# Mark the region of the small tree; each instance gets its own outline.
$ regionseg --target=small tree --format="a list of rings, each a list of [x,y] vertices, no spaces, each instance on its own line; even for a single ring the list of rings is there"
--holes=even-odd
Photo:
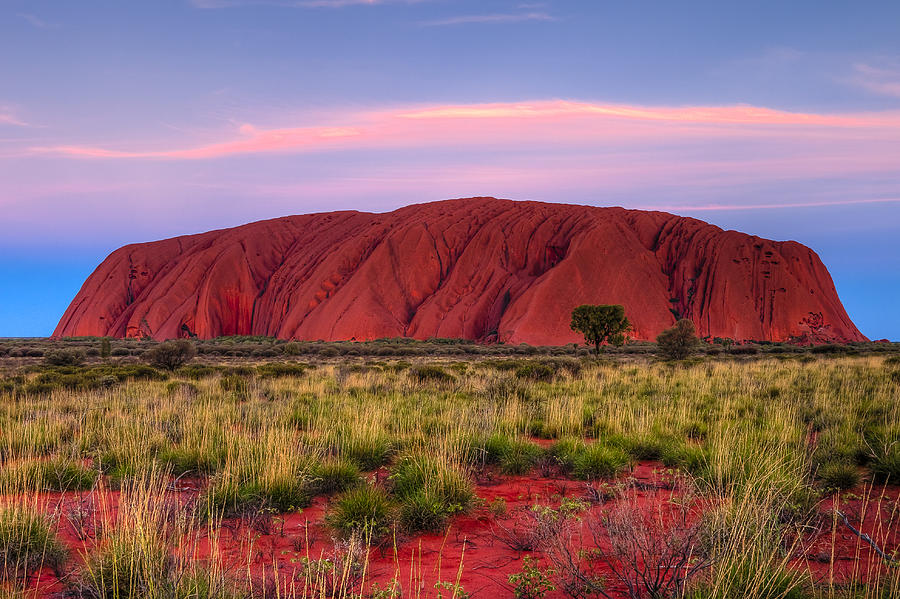
[[[100,357],[105,360],[109,358],[111,354],[111,343],[109,337],[105,337],[101,339],[100,350]]]
[[[694,323],[687,319],[682,319],[677,321],[673,327],[665,330],[657,336],[657,342],[660,354],[669,359],[676,360],[683,359],[692,353],[698,344],[699,340],[696,335]]]
[[[574,331],[582,333],[586,343],[594,345],[596,352],[599,353],[601,345],[605,340],[620,346],[624,341],[624,333],[631,329],[631,323],[625,315],[624,307],[620,305],[580,305],[573,310],[570,328]]]
[[[184,339],[162,342],[144,353],[144,359],[148,362],[155,366],[172,371],[194,358],[197,352],[194,344],[189,341]]]

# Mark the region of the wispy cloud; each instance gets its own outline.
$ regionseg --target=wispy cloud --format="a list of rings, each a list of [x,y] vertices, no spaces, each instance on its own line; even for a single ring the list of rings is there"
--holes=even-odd
[[[16,15],[23,19],[36,28],[43,29],[55,29],[60,27],[59,24],[47,22],[33,14],[27,13],[19,13]]]
[[[219,9],[246,6],[274,6],[304,8],[339,8],[351,6],[368,6],[395,3],[405,3],[410,4],[419,2],[424,0],[190,0],[191,4],[197,8],[206,9]]]
[[[209,159],[236,155],[281,152],[308,152],[353,149],[469,145],[474,146],[528,143],[537,146],[556,147],[574,144],[656,143],[665,140],[686,142],[752,139],[796,142],[805,139],[867,139],[874,143],[897,143],[900,139],[900,112],[853,114],[823,114],[790,112],[755,106],[712,106],[656,107],[552,100],[531,102],[455,105],[437,105],[333,115],[328,122],[310,126],[263,129],[247,124],[223,133],[224,140],[187,147],[167,147],[151,149],[133,149],[123,143],[114,148],[79,144],[33,147],[29,153],[89,158],[122,159]]]
[[[900,98],[900,67],[896,66],[884,67],[876,67],[866,63],[858,63],[854,65],[855,75],[852,80],[856,84],[872,93]]]
[[[545,12],[525,12],[523,13],[505,13],[489,14],[467,15],[458,16],[435,20],[422,22],[421,25],[426,27],[439,26],[449,26],[471,24],[502,24],[535,21],[556,21],[556,18]]]
[[[665,206],[657,205],[637,207],[640,209],[672,211],[689,211],[693,212],[700,211],[739,211],[785,209],[796,209],[849,206],[873,204],[887,204],[900,203],[900,198],[868,198],[866,199],[852,199],[828,201],[800,202],[745,204],[731,204],[671,205]]]
[[[11,109],[0,106],[0,125],[9,125],[21,127],[26,127],[30,125],[16,116]]]

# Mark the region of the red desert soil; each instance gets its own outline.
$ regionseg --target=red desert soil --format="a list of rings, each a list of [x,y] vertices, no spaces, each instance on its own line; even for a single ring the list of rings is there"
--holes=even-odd
[[[643,462],[619,481],[631,485],[625,496],[596,503],[584,483],[561,478],[500,476],[477,483],[476,490],[485,506],[470,514],[455,517],[444,534],[426,534],[399,539],[395,550],[392,542],[370,549],[367,583],[378,582],[382,589],[395,577],[400,581],[405,595],[435,596],[434,586],[437,581],[457,581],[461,557],[464,565],[459,580],[464,589],[475,597],[513,596],[508,576],[521,571],[526,554],[538,559],[542,568],[552,566],[541,551],[517,551],[503,542],[499,525],[514,529],[518,514],[524,514],[533,504],[559,506],[562,497],[583,500],[591,507],[580,516],[584,520],[607,512],[624,500],[652,521],[661,511],[672,510],[673,500],[683,499],[670,471],[657,462]],[[302,558],[319,559],[333,554],[335,541],[323,521],[328,499],[319,498],[303,512],[279,515],[253,525],[240,519],[223,521],[217,547],[226,568],[237,580],[246,580],[248,569],[255,583],[260,585],[277,570],[277,579],[283,588],[300,590]],[[888,572],[875,551],[841,523],[831,527],[833,498],[820,505],[822,525],[798,542],[790,565],[798,570],[810,573],[814,582],[839,584],[853,580],[865,581]],[[889,554],[900,546],[898,514],[900,487],[883,488],[861,488],[840,497],[840,507],[854,527],[871,536]],[[86,493],[49,494],[44,497],[47,510],[60,514],[60,534],[73,551],[75,565],[95,541],[80,536],[65,514],[88,506],[114,520],[120,495],[115,490],[94,495]],[[64,590],[64,585],[47,569],[29,585],[39,597],[51,597]],[[172,496],[183,503],[196,499],[203,481],[180,481]],[[606,590],[612,595],[626,597],[625,587],[609,576]],[[499,499],[506,503],[506,515],[497,516],[488,507]],[[199,559],[208,557],[211,544],[203,542],[197,550]],[[694,523],[701,513],[691,510],[686,521]],[[547,598],[561,598],[560,590],[548,594]],[[609,568],[602,567],[599,571],[610,574]]]
[[[113,252],[88,278],[59,323],[53,335],[173,338],[187,336],[262,335],[301,340],[362,340],[397,337],[427,338],[440,337],[552,346],[582,341],[569,327],[571,309],[580,304],[617,303],[625,306],[637,339],[651,339],[675,322],[674,312],[692,320],[700,334],[744,340],[865,341],[842,306],[828,272],[814,251],[794,241],[776,242],[665,213],[483,198],[474,198],[413,205],[383,215],[350,211],[285,217],[212,232],[126,246]]]

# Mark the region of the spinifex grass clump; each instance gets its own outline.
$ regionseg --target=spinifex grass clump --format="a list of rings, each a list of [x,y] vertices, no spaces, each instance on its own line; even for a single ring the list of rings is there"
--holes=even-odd
[[[291,430],[277,428],[260,431],[252,439],[241,439],[230,446],[223,468],[211,481],[202,499],[210,513],[226,517],[241,516],[265,510],[284,512],[298,510],[309,504],[315,463],[312,455],[300,452]]]
[[[348,491],[338,498],[333,505],[326,518],[327,523],[338,532],[346,536],[356,535],[357,537],[377,540],[389,535],[396,518],[396,505],[385,490],[369,485],[365,485]]]
[[[537,463],[543,453],[540,447],[533,443],[524,439],[511,437],[499,434],[495,434],[486,439],[483,443],[480,450],[483,454],[483,464],[497,464],[503,473],[513,475],[521,475],[530,471]]]
[[[58,571],[67,559],[67,553],[56,533],[53,523],[45,516],[38,511],[23,505],[8,505],[0,507],[0,588],[7,582],[14,581],[33,574],[45,567]]]
[[[183,503],[168,488],[168,477],[155,471],[129,482],[123,487],[116,516],[107,515],[111,522],[85,557],[84,563],[71,584],[74,595],[86,599],[235,599],[246,595],[237,590],[227,578],[215,554],[204,562],[202,567],[193,561],[200,542],[211,536],[212,527],[206,528],[190,503]],[[214,537],[208,541],[215,546]]]
[[[330,495],[343,492],[358,486],[362,481],[360,470],[355,463],[345,460],[330,460],[312,467],[309,474],[311,478],[310,487],[315,494]]]
[[[471,484],[465,474],[457,468],[447,464],[447,456],[436,457],[425,455],[403,457],[392,469],[390,478],[393,495],[401,502],[400,511],[401,523],[410,531],[432,531],[442,529],[448,518],[469,508],[475,496]]]
[[[19,490],[19,492],[30,491],[46,492],[51,491],[80,491],[90,489],[96,482],[98,475],[96,470],[87,466],[79,460],[62,456],[55,456],[49,459],[41,459],[25,460],[5,466],[0,472],[0,488],[4,487]]]
[[[589,480],[613,477],[628,465],[628,456],[622,449],[613,445],[608,445],[601,442],[585,445],[572,459],[573,473],[578,479]]]

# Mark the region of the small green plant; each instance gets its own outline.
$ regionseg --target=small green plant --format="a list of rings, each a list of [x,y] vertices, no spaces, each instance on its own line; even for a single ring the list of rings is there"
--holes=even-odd
[[[438,599],[444,599],[444,592],[450,592],[446,599],[470,599],[470,593],[466,592],[462,585],[457,582],[447,581],[440,581],[434,584],[434,588],[437,590],[436,597]]]
[[[514,596],[518,599],[540,599],[544,597],[547,592],[555,590],[555,586],[551,580],[551,578],[556,572],[552,569],[541,570],[536,560],[529,556],[524,556],[522,570],[517,573],[509,575],[508,582],[513,586]]]

